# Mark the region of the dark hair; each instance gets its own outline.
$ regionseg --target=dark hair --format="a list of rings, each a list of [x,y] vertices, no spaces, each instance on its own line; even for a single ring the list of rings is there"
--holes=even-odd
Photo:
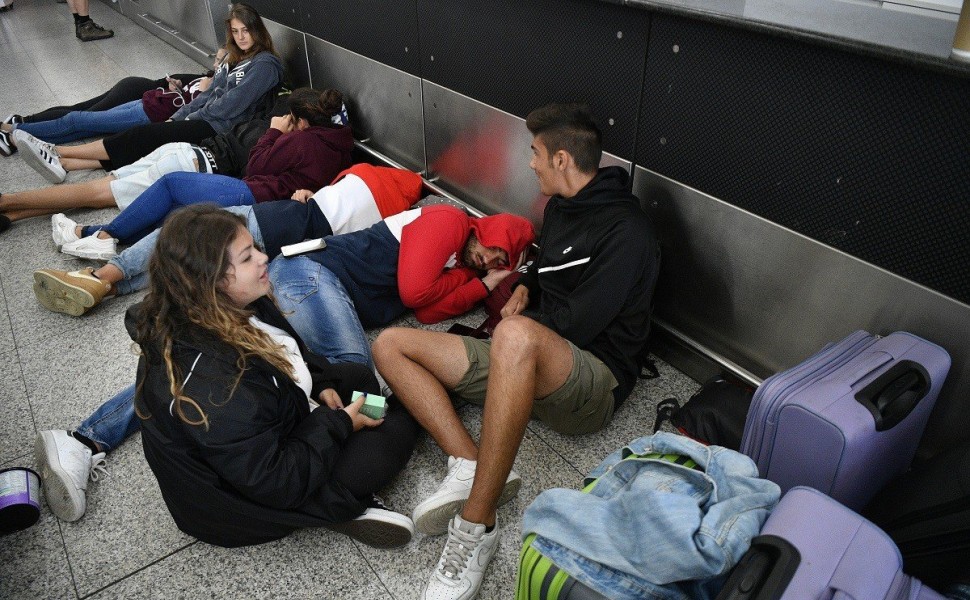
[[[134,340],[142,349],[160,350],[174,400],[173,413],[185,422],[194,425],[207,425],[206,415],[198,403],[182,393],[183,375],[172,359],[174,340],[188,329],[203,330],[230,346],[238,353],[239,377],[245,371],[247,358],[257,356],[266,360],[285,373],[292,373],[292,366],[269,337],[250,323],[251,310],[237,306],[223,288],[232,263],[230,245],[247,225],[244,218],[209,204],[194,204],[172,212],[162,228],[149,263],[149,291],[137,316]],[[139,403],[139,416],[147,419]]]
[[[332,89],[321,91],[310,88],[300,88],[293,91],[287,99],[287,105],[290,112],[296,119],[305,118],[311,126],[337,126],[332,122],[333,117],[341,112],[343,105],[343,97],[340,91]]]
[[[228,65],[235,65],[243,59],[257,54],[263,51],[267,51],[276,54],[272,39],[257,11],[249,5],[242,3],[233,4],[225,20],[226,34],[226,48],[228,52]],[[245,26],[253,40],[253,44],[248,52],[243,52],[237,45],[232,35],[230,22],[234,19],[239,20]]]
[[[598,169],[602,153],[602,136],[587,105],[573,103],[571,104],[550,104],[533,110],[526,118],[526,126],[535,138],[539,138],[546,147],[550,157],[562,149],[572,156],[579,170],[585,173],[595,173]]]

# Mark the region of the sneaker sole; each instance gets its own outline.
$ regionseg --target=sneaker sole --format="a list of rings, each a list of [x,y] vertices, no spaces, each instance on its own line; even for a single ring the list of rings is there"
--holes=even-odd
[[[413,537],[413,531],[405,521],[391,522],[372,520],[355,520],[330,526],[332,530],[346,535],[369,546],[380,549],[398,548],[408,544]]]
[[[117,252],[108,252],[85,249],[66,249],[63,245],[60,250],[62,253],[81,258],[96,260],[108,261],[118,256]]]
[[[36,155],[29,146],[24,151],[20,153],[24,161],[32,168],[50,182],[54,184],[62,183],[66,179],[66,175],[62,177],[47,168],[47,163],[40,157]]]
[[[85,508],[85,498],[75,487],[66,471],[62,469],[57,459],[56,446],[49,431],[42,431],[35,440],[35,458],[40,470],[41,479],[45,498],[50,509],[59,519],[69,522],[75,522],[83,516]]]
[[[33,288],[39,303],[45,308],[53,312],[58,312],[77,317],[81,316],[95,305],[94,297],[87,291],[82,288],[68,284],[46,273],[38,272],[33,274],[35,280]]]
[[[414,521],[416,530],[426,535],[440,535],[447,533],[449,524],[455,515],[459,514],[467,501],[467,498],[461,498],[444,504],[415,517]],[[501,506],[513,499],[519,492],[521,485],[521,477],[507,482],[496,505]]]

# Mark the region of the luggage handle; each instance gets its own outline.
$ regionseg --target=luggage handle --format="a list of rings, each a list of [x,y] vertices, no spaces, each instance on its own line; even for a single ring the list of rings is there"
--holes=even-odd
[[[801,561],[801,557],[797,548],[787,540],[778,536],[768,534],[758,536],[752,539],[750,547],[731,572],[716,600],[777,600],[783,596]]]
[[[905,360],[895,365],[870,383],[855,395],[856,400],[870,412],[874,419],[876,431],[884,431],[892,428],[905,419],[915,408],[921,399],[926,397],[932,386],[929,374],[923,366],[913,361]]]

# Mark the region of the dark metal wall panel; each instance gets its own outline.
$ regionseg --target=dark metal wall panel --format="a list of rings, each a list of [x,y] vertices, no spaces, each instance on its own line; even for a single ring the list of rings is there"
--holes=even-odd
[[[256,9],[264,19],[270,19],[294,29],[301,30],[303,25],[301,20],[302,12],[299,0],[246,0],[246,3]],[[215,3],[213,10],[215,19],[224,19],[228,10],[222,10],[223,3]],[[216,6],[221,7],[216,10]]]
[[[515,0],[457,3],[441,0],[419,0],[422,75],[425,79],[517,116],[524,117],[534,108],[553,101],[579,101],[588,103],[602,123],[605,150],[626,159],[633,157],[638,109],[647,44],[650,13],[626,7],[585,0],[540,0],[525,2]]]
[[[376,0],[302,0],[304,32],[341,47],[413,75],[420,75],[417,14],[416,0],[402,0],[391,2]]]
[[[653,19],[636,163],[962,301],[970,303],[970,239],[970,182],[966,141],[970,138],[970,82],[815,46],[673,17],[659,16]]]

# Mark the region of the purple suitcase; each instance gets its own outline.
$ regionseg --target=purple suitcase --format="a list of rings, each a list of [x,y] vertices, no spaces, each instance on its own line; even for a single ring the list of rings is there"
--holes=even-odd
[[[796,487],[787,492],[767,520],[761,531],[728,579],[716,600],[885,600],[940,600],[944,597],[902,572],[902,559],[898,549],[886,533],[870,522],[819,491],[805,487]]]
[[[755,393],[745,425],[740,451],[754,459],[762,476],[777,483],[783,492],[799,484],[819,489],[853,510],[859,510],[894,476],[904,471],[910,464],[950,365],[950,358],[945,349],[911,334],[900,331],[881,338],[859,330],[838,343],[829,345],[803,363],[766,379]]]

